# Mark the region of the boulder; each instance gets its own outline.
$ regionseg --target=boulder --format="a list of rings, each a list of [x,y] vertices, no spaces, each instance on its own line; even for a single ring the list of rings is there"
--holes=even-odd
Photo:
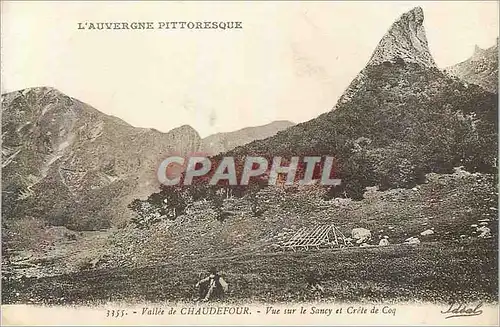
[[[384,238],[380,240],[379,245],[380,246],[385,246],[389,245],[389,243],[388,239]]]
[[[367,241],[371,240],[371,231],[367,229],[363,228],[354,228],[351,233],[351,236],[353,240],[356,240],[356,243],[359,244],[369,242]]]
[[[477,231],[481,233],[478,237],[483,238],[490,238],[491,236],[491,232],[490,228],[489,228],[485,226],[480,226],[482,227],[477,228]]]
[[[459,166],[461,167],[454,167],[454,174],[458,176],[459,177],[466,177],[471,175],[471,173],[466,171],[464,168],[464,166]]]
[[[432,229],[428,229],[420,233],[420,235],[425,236],[434,234],[434,231]]]
[[[349,198],[336,198],[332,201],[335,206],[340,207],[347,206],[353,201]]]
[[[405,244],[420,244],[420,240],[416,237],[411,237],[405,240]]]

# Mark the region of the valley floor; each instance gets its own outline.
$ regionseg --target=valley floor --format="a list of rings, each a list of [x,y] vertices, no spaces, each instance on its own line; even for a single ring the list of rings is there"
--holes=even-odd
[[[3,280],[2,291],[3,303],[64,304],[97,304],[112,301],[138,302],[195,301],[197,293],[195,286],[199,273],[212,266],[219,267],[229,284],[227,302],[272,302],[353,301],[387,302],[418,301],[445,303],[452,301],[476,301],[497,302],[498,296],[498,244],[496,238],[484,239],[470,239],[434,242],[424,242],[418,245],[395,244],[383,247],[351,248],[336,251],[327,249],[293,252],[268,251],[254,254],[205,257],[196,259],[174,258],[156,265],[136,268],[108,268],[71,273],[48,277],[38,277]],[[315,271],[324,290],[322,294],[313,291],[307,286],[306,277],[311,270]]]
[[[3,244],[6,255],[2,256],[2,303],[65,304],[92,304],[121,301],[132,302],[195,301],[197,294],[195,286],[200,274],[213,266],[217,267],[229,284],[227,302],[275,302],[345,301],[396,302],[419,301],[448,303],[452,301],[498,301],[498,193],[494,176],[458,171],[452,174],[429,174],[425,183],[411,189],[396,189],[384,191],[367,191],[362,201],[335,199],[326,201],[318,196],[263,190],[262,197],[268,208],[262,216],[254,217],[244,199],[229,199],[225,204],[234,214],[221,223],[204,203],[199,203],[189,212],[173,221],[163,221],[145,228],[127,227],[115,230],[78,232],[55,226],[42,226],[38,220],[10,221],[6,231],[12,241]],[[374,246],[383,237],[388,237],[390,245],[338,250],[326,249],[283,253],[278,246],[302,228],[334,224],[347,236],[354,228],[361,227],[372,230]],[[325,291],[313,291],[306,281],[312,273]],[[418,237],[422,243],[414,245],[401,244],[410,237]],[[491,233],[489,238],[480,235],[479,226],[487,226]]]

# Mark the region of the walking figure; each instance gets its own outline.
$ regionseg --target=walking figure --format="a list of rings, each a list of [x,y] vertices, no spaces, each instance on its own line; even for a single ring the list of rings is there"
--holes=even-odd
[[[228,289],[228,285],[222,277],[217,271],[216,267],[212,267],[209,271],[209,276],[198,281],[196,285],[199,292],[198,296],[198,300],[204,301],[215,300],[221,300],[224,296]]]

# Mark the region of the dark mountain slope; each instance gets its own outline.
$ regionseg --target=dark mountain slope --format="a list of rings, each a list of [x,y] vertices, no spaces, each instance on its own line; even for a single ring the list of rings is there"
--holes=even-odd
[[[33,88],[2,95],[2,217],[6,220],[18,218],[35,217],[56,225],[62,225],[75,229],[96,229],[109,227],[128,220],[130,213],[126,206],[132,198],[141,197],[157,190],[156,170],[160,161],[170,153],[188,153],[199,149],[201,140],[196,131],[187,125],[165,133],[131,126],[116,117],[108,116],[77,100],[69,97],[52,88]]]
[[[419,49],[413,50],[407,48],[416,44],[407,40],[425,40],[423,29],[423,15],[420,8],[416,8],[401,17],[383,38],[368,64],[351,84],[332,111],[324,114],[315,119],[292,127],[268,139],[253,142],[245,146],[236,148],[231,154],[240,155],[290,156],[295,155],[332,155],[338,159],[338,177],[344,181],[339,191],[346,191],[355,198],[360,198],[366,186],[378,185],[383,189],[393,187],[409,187],[421,181],[425,172],[450,172],[454,166],[465,166],[467,170],[488,172],[494,169],[497,150],[497,96],[475,85],[469,85],[440,71],[429,58],[430,54],[423,46],[426,42],[418,43]]]

